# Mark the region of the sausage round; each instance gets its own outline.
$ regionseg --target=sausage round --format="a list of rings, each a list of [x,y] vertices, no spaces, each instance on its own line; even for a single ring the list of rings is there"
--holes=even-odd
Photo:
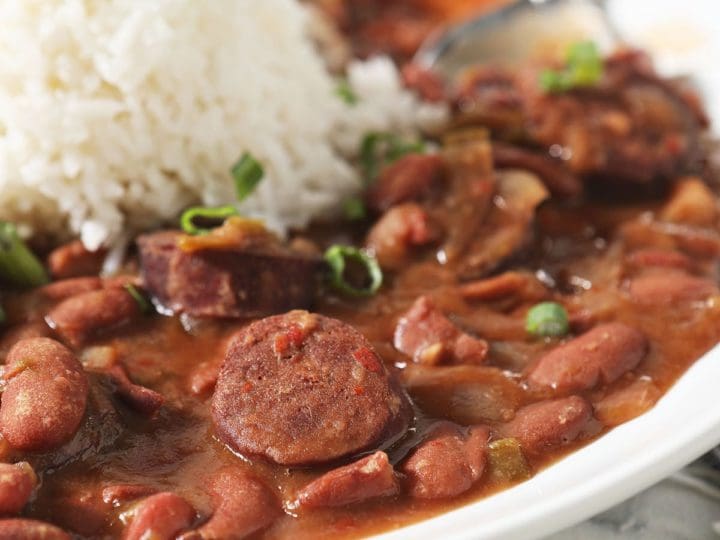
[[[69,440],[77,431],[85,412],[88,393],[88,381],[81,365],[72,352],[53,339],[40,337],[21,340],[9,351],[4,377],[6,384],[0,405],[0,431],[12,448],[27,451],[47,451],[58,447]]]
[[[351,326],[330,318],[299,310],[260,320],[243,329],[232,339],[217,382],[212,405],[214,422],[219,436],[233,449],[241,453],[260,455],[282,465],[302,465],[326,462],[376,446],[385,440],[402,434],[407,428],[411,415],[409,400],[363,336]]]
[[[641,332],[622,323],[614,322],[600,325],[580,336],[557,347],[541,357],[529,372],[528,380],[532,386],[553,388],[561,392],[570,392],[593,388],[600,382],[607,384],[613,382],[626,372],[636,367],[644,357],[648,349],[647,340]]]

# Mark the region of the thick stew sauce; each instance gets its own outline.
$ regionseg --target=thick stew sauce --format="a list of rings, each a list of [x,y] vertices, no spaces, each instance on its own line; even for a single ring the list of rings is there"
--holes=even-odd
[[[115,538],[138,539],[329,538],[356,537],[395,528],[477,499],[527,479],[554,460],[648,410],[685,370],[720,339],[720,294],[716,276],[720,245],[718,204],[700,135],[706,120],[687,91],[657,77],[643,54],[626,51],[603,62],[603,75],[593,86],[540,92],[536,65],[511,72],[485,67],[472,70],[451,93],[426,72],[414,79],[434,84],[454,106],[453,120],[444,135],[425,147],[376,136],[363,206],[367,217],[315,225],[282,241],[256,222],[233,216],[205,234],[193,235],[174,230],[148,232],[140,236],[120,273],[99,278],[103,253],[87,253],[78,242],[59,247],[46,258],[52,282],[26,291],[5,287],[1,301],[7,316],[0,338],[2,368],[0,418],[0,538]]]

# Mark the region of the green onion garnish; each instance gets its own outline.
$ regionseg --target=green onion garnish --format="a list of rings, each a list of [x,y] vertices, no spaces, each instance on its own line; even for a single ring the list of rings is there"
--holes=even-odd
[[[126,283],[124,287],[137,303],[142,313],[151,313],[153,309],[151,304],[141,292],[131,283]]]
[[[366,135],[362,141],[360,151],[360,162],[367,182],[370,183],[375,180],[382,166],[389,164],[410,153],[421,153],[425,151],[425,145],[423,141],[419,140],[411,141],[405,140],[392,133],[374,132]]]
[[[358,98],[346,79],[341,79],[338,83],[335,92],[337,96],[339,96],[342,101],[351,106],[357,104]]]
[[[242,201],[251,194],[262,179],[264,175],[264,170],[261,164],[249,153],[246,151],[230,170],[235,182],[237,200]]]
[[[554,302],[542,302],[532,307],[528,312],[526,316],[526,330],[529,334],[540,337],[558,337],[566,335],[569,331],[569,325],[567,313],[563,306]]]
[[[0,278],[13,285],[24,287],[34,287],[47,283],[49,279],[44,267],[38,259],[29,249],[19,236],[13,223],[0,221]]]
[[[364,219],[367,215],[365,204],[361,198],[355,197],[347,198],[343,203],[343,214],[347,221],[356,221]]]
[[[563,92],[573,88],[590,86],[598,82],[602,76],[603,70],[603,62],[597,47],[592,41],[574,43],[568,50],[565,68],[560,71],[546,69],[540,73],[539,80],[540,87],[546,92],[552,93]]]
[[[215,208],[201,207],[193,207],[185,210],[181,216],[180,221],[181,227],[185,233],[192,235],[200,235],[207,234],[213,229],[196,225],[195,220],[199,219],[205,222],[215,222],[219,225],[227,218],[238,215],[238,213],[234,206],[229,205]]]
[[[362,250],[351,246],[333,245],[324,253],[324,258],[331,270],[330,279],[331,285],[339,291],[352,296],[373,296],[382,285],[383,275],[377,260]],[[362,268],[369,283],[364,288],[357,287],[347,281],[345,274],[349,263],[353,263]]]

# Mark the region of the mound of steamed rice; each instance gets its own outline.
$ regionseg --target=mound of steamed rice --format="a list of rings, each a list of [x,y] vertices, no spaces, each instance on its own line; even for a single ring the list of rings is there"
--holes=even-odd
[[[372,130],[414,131],[419,124],[440,121],[443,111],[422,104],[402,88],[393,64],[383,58],[350,66],[349,79],[361,101],[355,107],[343,103],[335,93],[336,84],[308,36],[308,14],[293,0],[156,0],[150,3],[123,0],[24,0],[20,2],[0,2],[0,219],[17,222],[25,232],[56,237],[79,235],[89,248],[120,242],[134,231],[172,222],[183,208],[193,204],[220,205],[236,200],[229,169],[244,151],[252,153],[264,166],[266,174],[258,189],[238,207],[242,213],[262,218],[277,231],[306,224],[311,218],[331,213],[345,197],[359,189],[360,181],[350,162],[363,135]]]

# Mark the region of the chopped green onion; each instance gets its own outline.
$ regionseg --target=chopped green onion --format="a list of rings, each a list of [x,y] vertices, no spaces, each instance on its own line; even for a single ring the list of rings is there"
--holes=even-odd
[[[488,446],[488,457],[490,472],[495,477],[507,481],[512,481],[523,480],[529,478],[531,474],[531,469],[522,451],[521,446],[518,440],[513,438],[505,438],[493,441]]]
[[[180,219],[181,226],[184,232],[191,235],[200,235],[209,233],[213,228],[200,227],[196,225],[195,220],[198,219],[205,221],[219,222],[221,223],[227,218],[238,215],[238,213],[234,206],[229,205],[215,208],[201,207],[193,207],[184,211]]]
[[[352,296],[373,296],[382,285],[383,275],[377,260],[362,250],[351,246],[333,245],[324,253],[324,258],[331,270],[330,281],[331,285],[339,291]],[[364,271],[369,282],[367,286],[359,288],[349,283],[345,277],[345,272],[349,262],[358,264]]]
[[[38,259],[29,249],[19,236],[13,223],[0,221],[0,278],[13,285],[24,287],[33,287],[46,284],[49,280],[46,270]]]
[[[153,309],[151,304],[141,292],[133,285],[133,284],[129,283],[124,285],[124,287],[137,303],[142,313],[151,313]]]
[[[364,219],[367,215],[367,211],[364,203],[362,199],[357,197],[352,197],[345,200],[343,204],[343,214],[348,221],[356,221]]]
[[[392,133],[374,132],[366,135],[362,141],[360,151],[360,163],[362,168],[367,182],[370,183],[375,180],[382,166],[389,164],[406,155],[412,153],[421,153],[425,151],[425,146],[424,142],[420,140],[412,141],[405,140]]]
[[[598,82],[602,76],[603,70],[603,62],[596,45],[590,41],[574,43],[568,50],[564,69],[560,71],[551,70],[547,69],[541,72],[539,78],[540,87],[546,92],[553,93],[566,91],[578,87],[590,86]]]
[[[542,302],[532,307],[528,312],[526,318],[526,330],[529,334],[540,337],[558,337],[566,335],[569,330],[569,325],[567,313],[563,306],[554,302]]]
[[[251,194],[262,179],[264,175],[264,170],[261,164],[249,153],[246,151],[230,170],[235,182],[237,200],[242,201]]]
[[[354,105],[358,103],[358,98],[346,79],[341,79],[338,84],[335,91],[342,101],[349,105]]]

